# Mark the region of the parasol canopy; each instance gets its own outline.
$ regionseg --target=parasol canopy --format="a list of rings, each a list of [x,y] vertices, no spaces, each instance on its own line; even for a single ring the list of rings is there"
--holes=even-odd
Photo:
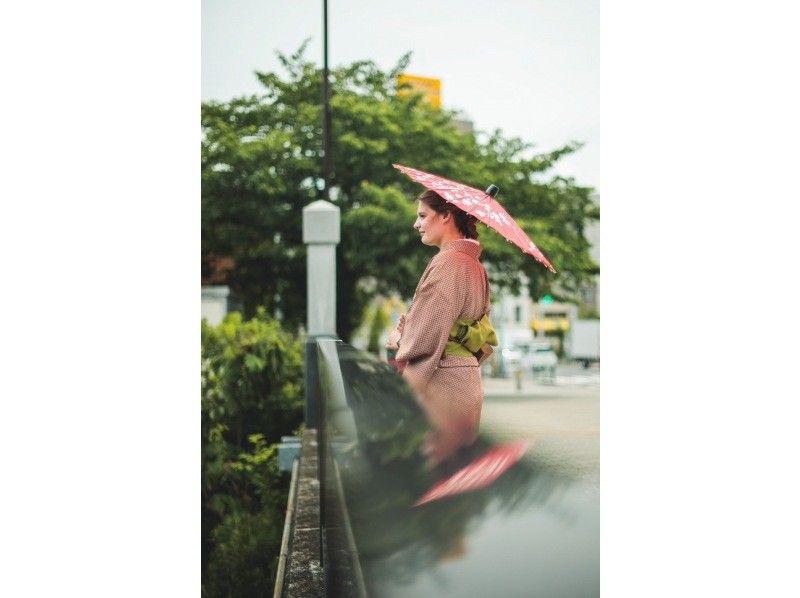
[[[542,252],[495,198],[500,189],[496,186],[491,184],[485,192],[440,176],[398,164],[393,164],[394,167],[425,187],[437,193],[443,198],[492,228],[509,241],[513,243],[525,253],[530,255],[555,274],[556,270]]]

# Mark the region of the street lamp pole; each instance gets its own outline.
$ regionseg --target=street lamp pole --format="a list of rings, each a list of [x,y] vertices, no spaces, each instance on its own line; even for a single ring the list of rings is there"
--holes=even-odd
[[[331,180],[331,123],[329,78],[328,61],[328,17],[327,0],[323,0],[323,78],[322,82],[323,106],[323,166],[324,188],[323,198],[326,200],[330,199],[329,189]]]

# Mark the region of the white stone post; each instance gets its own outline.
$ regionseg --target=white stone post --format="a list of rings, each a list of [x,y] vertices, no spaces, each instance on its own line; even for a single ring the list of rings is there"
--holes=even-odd
[[[307,332],[308,336],[325,335],[336,336],[336,246],[340,240],[340,209],[328,201],[318,200],[303,208],[303,241],[307,246]]]
[[[321,392],[319,380],[318,356],[317,345],[320,337],[336,338],[336,246],[340,240],[340,208],[325,200],[318,200],[303,208],[303,241],[307,246],[307,336],[305,345],[305,423],[307,428],[314,429],[320,424],[321,412]]]

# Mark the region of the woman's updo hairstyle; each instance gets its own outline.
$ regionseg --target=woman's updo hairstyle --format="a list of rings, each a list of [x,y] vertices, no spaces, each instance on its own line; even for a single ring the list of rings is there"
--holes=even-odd
[[[427,190],[417,197],[417,201],[421,201],[436,212],[442,214],[448,212],[452,214],[456,225],[459,231],[468,239],[478,239],[478,233],[476,225],[477,219],[462,210],[452,203],[448,202],[437,193],[431,190]]]

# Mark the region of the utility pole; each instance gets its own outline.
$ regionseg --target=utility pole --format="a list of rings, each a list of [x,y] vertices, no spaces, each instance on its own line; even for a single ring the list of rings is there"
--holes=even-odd
[[[331,181],[331,123],[329,78],[328,61],[328,17],[327,0],[323,0],[323,79],[322,83],[323,105],[323,167],[324,189],[323,197],[326,201],[330,199],[329,189]]]

